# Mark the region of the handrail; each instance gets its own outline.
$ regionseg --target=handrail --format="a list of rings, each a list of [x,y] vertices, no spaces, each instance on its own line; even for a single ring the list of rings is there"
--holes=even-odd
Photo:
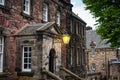
[[[61,65],[60,69],[73,76],[80,80],[85,80],[85,79],[80,77],[69,70],[62,66]]]
[[[47,74],[56,80],[64,80],[60,78],[60,77],[49,71],[44,69],[43,71],[42,69],[42,72]]]

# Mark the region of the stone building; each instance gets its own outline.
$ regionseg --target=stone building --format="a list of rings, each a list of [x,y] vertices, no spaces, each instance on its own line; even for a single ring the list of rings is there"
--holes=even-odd
[[[85,66],[84,58],[85,60],[85,29],[86,23],[78,16],[73,13],[72,10],[73,5],[72,5],[70,0],[0,0],[0,73],[0,80],[6,80],[4,79],[12,80],[16,80],[20,79],[25,80],[42,80],[47,79],[49,80],[53,78],[53,79],[58,80],[69,80],[77,78],[79,79],[84,76],[85,68],[83,69],[81,68]],[[69,34],[71,37],[69,44],[64,44],[61,38],[63,34]]]
[[[118,78],[120,77],[118,69],[119,69],[118,67],[120,63],[118,62],[120,62],[117,56],[116,51],[116,50],[110,47],[110,44],[105,44],[106,40],[106,39],[102,41],[100,40],[100,36],[97,34],[95,30],[86,30],[86,49],[87,47],[86,53],[87,53],[86,55],[87,59],[86,57],[87,65],[87,76],[88,80],[103,80],[101,79],[107,80],[108,78],[112,78],[116,76],[118,80],[119,80]],[[115,59],[115,63],[112,63],[114,62]],[[113,62],[111,61],[113,60]]]

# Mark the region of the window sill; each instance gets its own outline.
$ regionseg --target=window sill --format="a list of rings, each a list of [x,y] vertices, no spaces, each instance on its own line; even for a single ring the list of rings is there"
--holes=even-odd
[[[0,72],[0,77],[7,77],[8,73],[2,72]]]
[[[4,5],[0,5],[0,8],[6,11],[10,11],[10,9],[8,7]]]
[[[33,20],[34,18],[34,17],[23,12],[22,11],[21,15],[28,19],[29,19]]]
[[[33,77],[34,73],[35,72],[17,72],[17,76],[26,76]]]

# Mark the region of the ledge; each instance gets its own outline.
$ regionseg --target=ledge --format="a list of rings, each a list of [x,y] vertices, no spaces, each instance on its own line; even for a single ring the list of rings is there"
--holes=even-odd
[[[10,10],[7,6],[1,5],[0,4],[0,8],[6,11],[9,11]]]
[[[26,14],[23,12],[21,12],[21,15],[26,18],[29,19],[33,20],[35,18],[31,15]]]
[[[34,73],[35,72],[17,72],[17,76],[26,76],[33,77]]]
[[[8,73],[4,72],[0,72],[0,78],[3,77],[7,77]]]

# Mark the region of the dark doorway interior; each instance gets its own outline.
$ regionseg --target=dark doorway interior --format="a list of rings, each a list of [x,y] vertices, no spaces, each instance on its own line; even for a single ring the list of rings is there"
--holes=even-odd
[[[53,74],[54,73],[55,65],[55,58],[54,60],[55,56],[55,49],[53,47],[50,51],[49,56],[49,72],[50,70]]]

